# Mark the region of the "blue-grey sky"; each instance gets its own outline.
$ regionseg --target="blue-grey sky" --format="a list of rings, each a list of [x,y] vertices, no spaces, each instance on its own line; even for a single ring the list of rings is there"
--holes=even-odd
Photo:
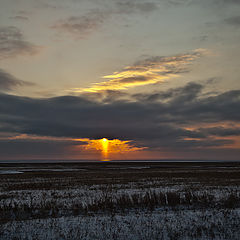
[[[94,140],[104,138],[123,140],[122,149],[117,142],[109,143],[109,153],[113,158],[202,158],[206,159],[221,158],[238,159],[240,144],[240,125],[239,121],[240,93],[240,69],[239,65],[240,47],[240,1],[235,0],[87,0],[0,0],[0,99],[0,149],[3,153],[1,159],[41,158],[98,158],[102,147],[96,147]]]

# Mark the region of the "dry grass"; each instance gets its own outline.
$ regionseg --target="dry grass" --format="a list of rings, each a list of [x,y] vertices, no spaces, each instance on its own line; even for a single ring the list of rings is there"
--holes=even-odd
[[[196,164],[160,164],[152,163],[119,164],[114,163],[102,164],[104,163],[97,164],[93,164],[31,165],[23,165],[13,166],[17,169],[25,169],[38,168],[42,171],[28,171],[23,174],[5,175],[0,175],[1,180],[0,185],[1,190],[0,197],[0,221],[5,222],[15,220],[23,220],[37,218],[43,218],[67,216],[86,215],[100,213],[108,213],[112,214],[121,213],[125,213],[129,211],[153,211],[159,208],[171,208],[202,209],[212,208],[219,209],[240,207],[239,185],[240,179],[240,168],[238,163],[224,165],[225,169],[221,164],[203,164],[200,166]],[[66,169],[60,172],[49,171],[53,169]],[[12,165],[4,165],[5,168],[12,169]],[[72,169],[76,171],[69,171]]]

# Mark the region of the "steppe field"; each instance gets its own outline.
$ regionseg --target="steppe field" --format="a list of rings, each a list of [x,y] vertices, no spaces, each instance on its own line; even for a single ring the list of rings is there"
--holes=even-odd
[[[236,162],[113,162],[47,163],[10,163],[0,164],[0,240],[32,239],[41,240],[53,239],[62,240],[66,239],[103,240],[155,240],[164,239],[168,240],[177,239],[187,240],[192,239],[220,239],[240,240],[240,163]]]

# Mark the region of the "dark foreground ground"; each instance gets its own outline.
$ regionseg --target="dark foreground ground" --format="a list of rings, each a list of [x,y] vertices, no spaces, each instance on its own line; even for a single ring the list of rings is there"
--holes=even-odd
[[[95,162],[93,163],[58,163],[0,164],[0,239],[121,239],[213,239],[240,239],[240,162],[198,162],[193,163],[189,162]]]

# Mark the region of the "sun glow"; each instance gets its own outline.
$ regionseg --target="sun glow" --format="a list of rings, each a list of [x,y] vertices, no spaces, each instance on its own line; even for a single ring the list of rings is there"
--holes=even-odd
[[[129,152],[134,152],[139,151],[145,149],[144,147],[140,147],[134,146],[134,144],[130,141],[125,141],[117,139],[114,139],[110,140],[106,138],[101,138],[103,139],[78,139],[78,141],[80,141],[85,140],[83,141],[87,143],[83,147],[84,149],[88,151],[96,151],[100,153],[101,153],[101,160],[104,161],[110,161],[111,157],[114,156],[123,154]]]
[[[102,148],[102,154],[104,158],[104,159],[108,159],[108,152],[109,144],[109,140],[105,138],[103,138],[102,140],[101,138]]]
[[[0,136],[0,140],[22,140],[43,141],[47,141],[51,142],[53,141],[69,143],[73,142],[77,142],[80,144],[75,144],[70,147],[72,152],[80,152],[84,154],[90,154],[88,155],[94,154],[101,155],[101,161],[109,161],[112,159],[118,159],[124,156],[124,154],[132,152],[137,152],[148,148],[144,147],[137,146],[133,141],[129,140],[112,139],[110,140],[106,138],[99,139],[79,138],[57,137],[42,136],[23,134],[19,135],[5,138]]]

